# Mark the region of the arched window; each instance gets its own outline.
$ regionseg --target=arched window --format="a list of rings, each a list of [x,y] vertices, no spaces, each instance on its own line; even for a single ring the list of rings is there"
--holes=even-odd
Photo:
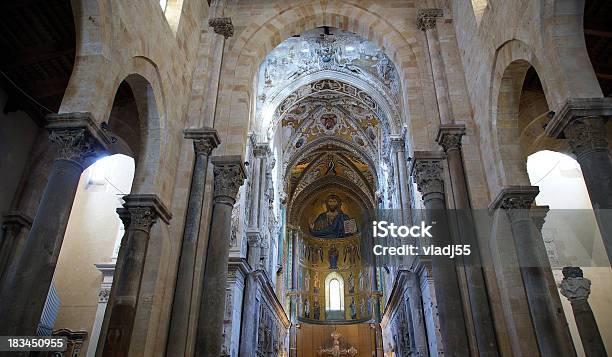
[[[333,272],[328,274],[325,280],[325,284],[326,308],[327,311],[344,311],[344,281],[341,275],[337,272]]]

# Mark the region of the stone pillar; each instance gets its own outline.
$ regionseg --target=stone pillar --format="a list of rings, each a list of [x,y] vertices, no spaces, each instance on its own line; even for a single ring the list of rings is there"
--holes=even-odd
[[[481,356],[499,356],[494,325],[487,292],[478,242],[472,217],[468,186],[465,177],[461,147],[462,137],[465,133],[465,126],[461,124],[448,124],[440,126],[436,140],[446,153],[455,210],[454,214],[457,220],[458,237],[463,245],[471,245],[471,254],[457,259],[463,259],[463,269],[467,283],[468,299],[478,351]]]
[[[395,164],[395,170],[397,173],[397,181],[399,192],[403,223],[407,225],[411,218],[410,193],[407,177],[408,171],[406,166],[405,147],[404,139],[401,137],[391,137],[391,144],[392,146]]]
[[[201,294],[201,301],[197,331],[196,356],[205,356],[218,357],[221,353],[225,299],[225,293],[228,269],[231,228],[231,215],[238,191],[244,180],[245,176],[244,167],[240,156],[219,156],[211,158],[214,166],[214,181],[213,204],[209,237],[203,284]]]
[[[407,274],[407,289],[409,309],[413,317],[412,320],[412,331],[414,342],[415,356],[428,356],[429,354],[428,350],[426,329],[423,308],[423,303],[421,295],[420,282],[418,276],[411,272]]]
[[[160,218],[167,225],[171,218],[170,212],[157,196],[153,194],[131,194],[123,197],[124,207],[116,210],[123,221],[126,232],[122,240],[121,251],[118,258],[123,261],[117,263],[117,268],[113,282],[110,306],[110,315],[102,353],[103,357],[118,356],[127,356],[129,352],[131,337],[133,329],[142,277],[144,269],[151,228]]]
[[[429,8],[418,10],[417,19],[417,27],[425,33],[427,47],[430,61],[434,87],[436,95],[440,118],[440,123],[445,124],[452,123],[454,119],[448,91],[448,86],[446,76],[446,72],[436,26],[437,19],[443,17],[443,9]]]
[[[262,270],[255,270],[248,274],[245,286],[244,300],[240,338],[239,357],[252,357],[256,356],[256,349],[254,348],[257,344],[258,316],[258,312],[260,311],[259,302],[257,298],[258,286],[258,279],[264,274]]]
[[[445,353],[454,356],[469,356],[470,352],[468,344],[468,339],[461,295],[455,263],[448,256],[433,255],[431,258],[436,297],[440,319],[440,325]],[[433,238],[431,244],[442,247],[452,244],[449,228],[445,200],[442,158],[439,153],[421,152],[415,152],[412,170],[412,174],[419,190],[421,192],[426,212],[427,225],[433,225],[431,230]]]
[[[54,161],[37,213],[20,257],[5,275],[0,294],[0,301],[12,303],[0,304],[0,318],[2,322],[0,329],[0,335],[35,335],[37,325],[40,319],[57,262],[81,174],[83,170],[105,151],[110,142],[107,136],[98,127],[88,113],[49,114],[47,128],[50,133],[50,140],[59,146],[57,157]]]
[[[185,356],[192,300],[192,293],[195,276],[196,253],[203,207],[208,163],[212,150],[218,146],[220,142],[215,129],[209,128],[185,130],[185,138],[193,140],[195,155],[184,227],[182,243],[174,295],[167,349],[167,356],[180,357]]]
[[[518,260],[519,267],[527,296],[530,312],[540,352],[544,356],[575,356],[575,351],[568,350],[565,346],[572,346],[571,341],[566,341],[567,337],[559,327],[557,321],[554,300],[548,285],[545,269],[550,269],[548,261],[544,261],[541,237],[537,234],[535,224],[530,214],[530,210],[539,191],[538,187],[532,186],[511,186],[502,189],[491,204],[489,208],[496,209],[500,208],[506,211],[510,223]]]
[[[546,134],[555,138],[566,138],[581,168],[586,185],[609,260],[612,262],[612,157],[606,137],[606,118],[612,116],[612,98],[585,98],[581,99],[570,99],[553,118],[546,127]]]
[[[587,357],[603,357],[607,356],[604,344],[593,313],[588,300],[590,293],[591,280],[583,277],[583,271],[578,267],[564,267],[562,271],[564,277],[560,285],[560,293],[570,301],[574,315],[578,331]]]
[[[0,282],[2,282],[3,275],[16,259],[21,252],[26,236],[26,230],[29,230],[32,224],[32,219],[26,214],[20,211],[12,211],[3,215],[3,222],[2,226],[3,232],[2,240],[0,243]]]

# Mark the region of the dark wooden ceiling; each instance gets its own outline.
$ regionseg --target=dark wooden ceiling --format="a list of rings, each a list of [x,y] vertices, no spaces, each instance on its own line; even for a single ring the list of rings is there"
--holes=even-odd
[[[612,96],[612,1],[608,0],[586,0],[584,12],[584,28],[586,47],[598,80],[602,89],[604,96]]]
[[[44,124],[44,116],[50,112],[58,111],[74,65],[76,43],[74,22],[70,0],[20,0],[0,2],[0,86],[10,96],[4,110],[6,112],[20,110],[26,111],[39,124]]]

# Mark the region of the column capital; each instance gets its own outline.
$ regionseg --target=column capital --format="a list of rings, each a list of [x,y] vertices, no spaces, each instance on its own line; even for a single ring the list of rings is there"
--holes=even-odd
[[[562,139],[568,139],[573,152],[578,156],[591,151],[607,149],[608,145],[606,138],[605,120],[612,115],[612,98],[607,97],[605,98],[570,98],[558,112],[554,116],[545,128],[545,133],[550,137]]]
[[[25,213],[21,211],[10,211],[3,214],[3,221],[2,228],[7,229],[15,230],[19,231],[23,228],[30,228],[32,224],[33,220],[30,216]]]
[[[160,218],[164,222],[168,224],[172,216],[168,208],[163,203],[156,194],[130,194],[123,197],[124,203],[122,208],[118,208],[117,212],[124,224],[126,230],[140,230],[148,233],[153,224]]]
[[[271,150],[268,143],[258,143],[253,146],[253,153],[254,157],[266,157],[271,155]]]
[[[80,165],[83,169],[90,165],[99,157],[110,153],[111,139],[95,122],[89,113],[64,113],[60,114],[50,114],[46,116],[48,123],[46,128],[49,132],[49,140],[59,146],[58,159],[68,160],[73,161]]]
[[[443,10],[438,8],[428,8],[426,9],[419,9],[417,13],[417,26],[421,31],[425,31],[435,28],[437,19],[443,16]]]
[[[226,156],[213,156],[211,161],[214,166],[214,190],[213,194],[215,202],[225,203],[233,206],[239,189],[242,185],[245,178],[245,170],[242,158],[240,155],[228,155]]]
[[[564,267],[562,270],[564,277],[560,284],[560,291],[571,303],[582,301],[586,302],[590,294],[591,281],[588,279],[583,277],[583,271],[578,267]]]
[[[413,160],[412,159],[411,173],[419,191],[424,196],[431,193],[444,193],[444,187],[443,168],[442,164],[443,156],[436,152],[415,152]]]
[[[462,137],[465,135],[466,129],[464,124],[442,124],[439,128],[437,135],[436,142],[443,148],[444,152],[448,152],[450,150],[461,150],[462,146]]]
[[[508,210],[511,209],[523,209],[527,210],[530,209],[535,201],[535,197],[539,194],[539,188],[536,186],[508,186],[501,189],[489,206],[489,210],[500,209]]]
[[[405,151],[405,142],[403,137],[394,135],[390,137],[390,142],[393,152]]]
[[[193,144],[196,155],[201,154],[206,156],[210,156],[213,150],[220,144],[220,140],[217,134],[217,130],[209,127],[205,127],[201,128],[189,128],[184,130],[184,135],[185,139],[189,139],[193,140]]]
[[[208,23],[210,27],[213,27],[214,32],[218,34],[223,35],[225,39],[234,36],[234,28],[230,17],[218,17],[216,18],[211,18]]]

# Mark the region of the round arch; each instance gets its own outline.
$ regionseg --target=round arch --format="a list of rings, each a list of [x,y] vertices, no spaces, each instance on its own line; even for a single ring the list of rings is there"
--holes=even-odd
[[[229,79],[220,86],[220,95],[228,98],[229,108],[217,111],[217,129],[225,136],[229,136],[224,149],[226,152],[242,154],[248,131],[248,124],[253,122],[254,87],[250,85],[255,77],[258,69],[266,54],[278,45],[283,39],[311,28],[329,26],[353,32],[375,43],[389,56],[396,66],[404,96],[403,110],[406,114],[404,119],[414,125],[427,126],[428,124],[423,115],[423,101],[416,57],[407,39],[383,17],[354,3],[318,0],[313,0],[303,3],[291,4],[277,10],[277,16],[263,15],[246,28],[237,39],[229,54],[228,68],[224,70],[234,74],[233,79]],[[245,128],[239,133],[233,132],[229,135],[230,128],[240,127]]]

